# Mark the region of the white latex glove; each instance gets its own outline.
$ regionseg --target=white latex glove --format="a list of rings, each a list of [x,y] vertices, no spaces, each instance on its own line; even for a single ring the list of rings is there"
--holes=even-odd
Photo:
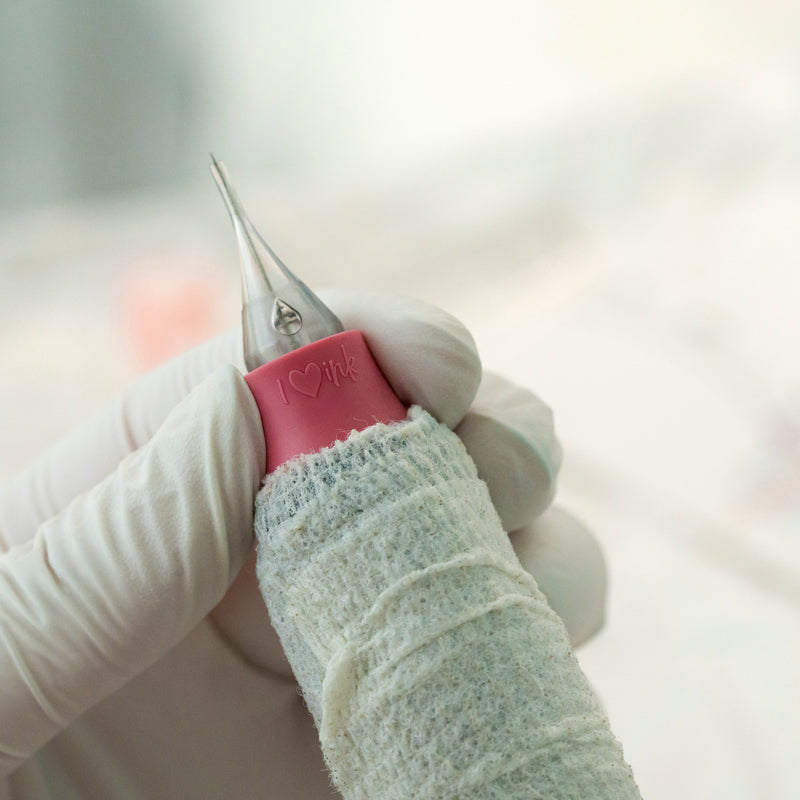
[[[158,674],[160,660],[166,665],[166,681],[179,686],[184,676],[169,674],[169,652],[206,617],[236,652],[265,677],[269,724],[300,726],[289,752],[264,748],[265,774],[289,774],[287,781],[231,789],[231,797],[333,797],[324,776],[307,765],[320,763],[309,718],[297,704],[287,705],[292,683],[275,677],[289,670],[268,619],[252,570],[252,513],[266,458],[258,411],[239,372],[227,363],[240,361],[238,333],[232,332],[158,369],[62,440],[32,466],[0,486],[0,767],[5,775],[30,759],[46,742],[83,714],[81,736],[119,698],[125,697],[125,685],[153,664],[149,674]],[[406,299],[333,292],[320,294],[348,327],[361,329],[387,378],[403,401],[417,403],[457,430],[479,467],[525,567],[534,574],[555,610],[562,614],[575,643],[583,640],[601,625],[606,576],[598,548],[581,526],[563,512],[543,512],[552,498],[560,457],[548,409],[531,394],[493,376],[480,384],[480,365],[470,336],[456,321],[434,308]],[[23,768],[9,784],[17,797],[60,795],[33,794],[32,786],[49,786],[45,774],[53,759],[43,758],[34,781]],[[214,698],[209,697],[207,707],[191,710],[212,732],[216,723]],[[71,748],[71,759],[93,759],[96,750]],[[76,776],[83,765],[60,760],[58,768]],[[168,727],[170,710],[153,705]],[[110,695],[97,714],[86,711]],[[241,738],[251,736],[243,723]]]

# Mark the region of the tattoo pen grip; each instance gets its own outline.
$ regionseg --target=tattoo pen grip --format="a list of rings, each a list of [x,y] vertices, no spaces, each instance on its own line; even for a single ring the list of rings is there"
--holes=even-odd
[[[248,373],[245,378],[259,408],[267,446],[267,473],[295,456],[314,453],[348,437],[352,431],[360,431],[376,423],[389,423],[406,419],[406,408],[396,396],[375,362],[361,332],[350,330],[314,342],[284,355]]]

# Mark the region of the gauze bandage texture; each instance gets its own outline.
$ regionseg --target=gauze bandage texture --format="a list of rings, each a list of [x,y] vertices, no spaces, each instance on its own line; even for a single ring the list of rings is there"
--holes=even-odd
[[[571,651],[565,629],[517,559],[473,463],[457,436],[416,407],[405,423],[373,426],[323,451],[292,460],[268,476],[257,500],[258,573],[264,598],[319,731],[322,749],[336,787],[347,800],[535,800],[628,800],[640,796],[621,749]]]

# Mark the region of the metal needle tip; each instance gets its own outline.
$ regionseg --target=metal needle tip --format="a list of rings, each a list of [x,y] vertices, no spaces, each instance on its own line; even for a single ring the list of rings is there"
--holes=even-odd
[[[236,234],[240,256],[242,285],[245,362],[250,370],[280,355],[343,330],[342,324],[314,293],[288,269],[266,243],[250,221],[234,189],[224,166],[212,153],[210,169],[228,211]]]

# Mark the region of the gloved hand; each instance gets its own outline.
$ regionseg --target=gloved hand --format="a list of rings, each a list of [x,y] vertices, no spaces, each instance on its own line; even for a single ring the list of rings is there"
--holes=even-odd
[[[239,372],[229,364],[240,362],[239,335],[234,331],[170,363],[140,381],[107,408],[65,437],[27,470],[5,482],[0,489],[0,767],[6,775],[31,758],[49,739],[70,725],[85,738],[93,715],[79,716],[161,660],[205,619],[245,661],[272,681],[266,692],[275,726],[281,725],[284,706],[290,683],[275,677],[289,672],[259,593],[253,570],[253,504],[263,473],[266,456],[258,411]],[[481,379],[479,361],[469,334],[449,316],[424,304],[399,298],[331,292],[320,294],[348,328],[361,328],[379,365],[402,401],[419,404],[458,432],[476,463],[520,558],[564,620],[575,644],[590,636],[602,623],[605,583],[603,560],[591,536],[564,511],[546,510],[553,495],[560,456],[549,410],[533,395],[491,375]],[[319,763],[312,735],[301,735],[286,764],[285,754],[264,750],[265,774],[294,774],[286,785],[231,787],[235,796],[328,797],[324,779],[307,765]],[[35,780],[23,777],[15,787],[20,798],[34,785],[49,785],[44,774],[53,761],[44,759]],[[207,710],[193,708],[193,717],[215,726],[214,698],[208,697]],[[115,764],[116,773],[134,781],[138,769]],[[82,769],[61,759],[57,768],[70,772]],[[176,687],[184,676],[172,675]]]

